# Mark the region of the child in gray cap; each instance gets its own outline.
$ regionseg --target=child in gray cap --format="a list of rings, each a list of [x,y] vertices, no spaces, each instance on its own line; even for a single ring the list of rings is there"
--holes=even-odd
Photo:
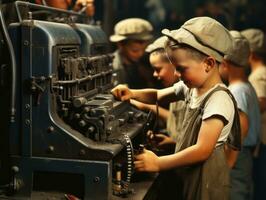
[[[253,175],[253,153],[255,148],[259,142],[260,136],[260,114],[259,105],[256,93],[253,87],[248,81],[245,68],[246,69],[248,65],[249,52],[249,44],[247,39],[237,31],[230,31],[230,32],[234,39],[234,43],[233,48],[230,54],[225,56],[225,59],[220,68],[220,72],[222,76],[229,84],[228,88],[234,96],[237,102],[239,113],[243,144],[240,153],[235,157],[230,159],[232,168],[231,173],[231,182],[230,199],[237,200],[248,200],[252,199]]]
[[[259,101],[261,116],[261,141],[258,149],[257,156],[254,163],[254,200],[260,200],[261,198],[266,196],[265,183],[266,185],[266,124],[266,35],[262,30],[258,29],[251,28],[241,31],[241,34],[246,37],[249,42],[250,48],[249,65],[250,63],[251,73],[248,78],[250,82],[255,89]]]
[[[121,85],[114,88],[112,92],[118,99],[125,100],[132,98],[146,102],[151,102],[167,100],[175,101],[184,99],[186,107],[182,127],[182,135],[176,145],[176,149],[174,154],[159,157],[152,152],[145,149],[143,153],[136,156],[135,167],[137,171],[160,172],[167,171],[168,176],[164,176],[156,189],[158,193],[157,199],[191,199],[212,200],[229,199],[229,169],[226,158],[225,151],[225,144],[236,150],[240,149],[241,139],[238,114],[234,99],[226,87],[222,82],[219,72],[219,65],[223,60],[223,56],[227,54],[232,47],[232,38],[228,30],[215,20],[208,17],[197,17],[189,20],[182,25],[180,29],[171,31],[165,29],[162,33],[169,38],[166,49],[170,60],[181,75],[181,80],[172,87],[159,90],[150,89],[142,90],[133,90]]]

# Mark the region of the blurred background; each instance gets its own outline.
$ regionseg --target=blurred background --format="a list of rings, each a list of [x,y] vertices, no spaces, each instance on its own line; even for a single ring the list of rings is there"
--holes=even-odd
[[[188,19],[197,16],[209,16],[216,19],[229,29],[242,30],[248,28],[259,28],[266,32],[266,0],[95,0],[94,2],[96,10],[94,17],[96,21],[101,21],[103,27],[108,36],[112,33],[114,24],[122,19],[133,17],[140,17],[149,20],[155,28],[155,35],[158,36],[162,28],[176,29]]]

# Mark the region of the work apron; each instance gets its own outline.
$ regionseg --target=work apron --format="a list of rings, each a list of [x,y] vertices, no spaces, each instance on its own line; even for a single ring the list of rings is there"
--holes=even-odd
[[[160,174],[160,181],[157,187],[158,191],[158,195],[156,199],[161,200],[165,199],[170,200],[229,200],[229,168],[227,164],[224,148],[225,144],[221,143],[214,150],[210,156],[206,161],[192,165],[178,168]],[[182,127],[182,135],[176,145],[176,152],[181,151],[195,144],[196,144],[202,121],[203,111],[206,102],[214,92],[221,90],[227,92],[234,102],[235,114],[232,130],[228,138],[228,145],[236,150],[240,149],[241,144],[241,140],[239,118],[235,100],[231,94],[226,88],[218,86],[209,93],[204,99],[200,106],[194,109],[190,109],[189,105],[191,93],[187,95],[185,107],[185,112]]]

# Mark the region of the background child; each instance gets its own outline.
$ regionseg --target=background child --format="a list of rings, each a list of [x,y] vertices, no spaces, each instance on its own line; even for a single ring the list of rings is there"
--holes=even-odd
[[[155,80],[152,76],[152,70],[149,65],[148,60],[145,56],[145,50],[150,41],[153,37],[152,34],[153,28],[151,24],[147,21],[143,19],[137,18],[130,18],[119,21],[115,26],[114,29],[114,35],[110,35],[110,41],[116,43],[118,49],[114,53],[113,67],[114,71],[114,85],[121,84],[126,84],[132,88],[136,88],[155,87]]]
[[[253,158],[252,154],[256,146],[259,142],[260,128],[260,113],[258,101],[256,93],[253,87],[248,81],[248,79],[245,73],[245,69],[248,65],[249,49],[249,45],[247,39],[238,32],[236,31],[230,31],[230,32],[234,39],[234,43],[233,48],[231,54],[225,56],[225,60],[221,66],[220,71],[223,78],[229,82],[229,86],[228,87],[234,96],[237,102],[238,107],[240,114],[240,121],[242,133],[243,143],[241,150],[238,155],[234,166],[231,171],[231,191],[230,193],[231,199],[238,200],[247,200],[252,199],[252,195],[253,179],[252,175],[253,169]],[[243,136],[247,136],[244,139]]]
[[[240,33],[245,36],[248,40],[250,45],[250,51],[249,62],[251,69],[251,73],[249,76],[249,80],[255,90],[258,97],[260,107],[261,117],[261,142],[259,147],[259,151],[254,163],[254,185],[255,183],[254,192],[254,199],[259,200],[266,196],[265,183],[266,185],[266,124],[266,60],[265,62],[266,56],[266,37],[262,30],[256,29],[246,29]]]

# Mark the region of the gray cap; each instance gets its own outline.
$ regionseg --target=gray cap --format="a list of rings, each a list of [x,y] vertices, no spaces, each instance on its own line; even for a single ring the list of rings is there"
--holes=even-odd
[[[259,29],[255,29],[251,28],[253,29],[248,29],[241,31],[241,34],[245,37],[246,37],[249,42],[250,48],[251,51],[254,52],[261,53],[265,53],[266,51],[266,40],[265,35],[263,31]]]
[[[117,23],[114,28],[114,35],[111,35],[110,37],[110,41],[113,42],[119,42],[123,40],[129,39],[138,40],[145,40],[143,41],[149,40],[153,38],[152,34],[153,28],[151,24],[147,21],[143,19],[139,18],[128,18]]]
[[[161,32],[165,35],[179,43],[186,44],[194,48],[207,55],[213,56],[217,61],[221,62],[224,55],[231,51],[233,39],[228,30],[221,24],[215,20],[209,17],[197,17],[191,19],[187,21],[182,25],[180,29],[171,31],[167,30],[169,29],[165,29]]]
[[[145,49],[146,52],[151,53],[155,51],[160,49],[164,49],[166,41],[168,40],[168,37],[164,36],[162,36],[157,39]]]
[[[229,55],[226,55],[224,56],[225,60],[231,61],[233,63],[239,66],[246,67],[244,66],[248,66],[248,60],[250,52],[249,46],[249,42],[248,41],[240,32],[236,31],[232,30],[234,31],[230,31],[231,36],[232,34],[233,40],[233,46],[232,50]]]

